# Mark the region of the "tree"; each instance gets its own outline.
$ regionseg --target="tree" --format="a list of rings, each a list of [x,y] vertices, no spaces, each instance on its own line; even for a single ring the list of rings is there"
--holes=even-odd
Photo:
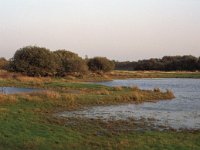
[[[15,71],[16,72],[20,72],[30,76],[51,76],[55,74],[55,67],[56,69],[55,59],[53,55],[48,49],[40,47],[32,46],[26,46],[28,47],[24,47],[16,51],[15,55],[14,56],[11,61],[11,70]]]
[[[198,61],[197,65],[198,63],[198,69],[200,72],[200,57],[199,57]]]
[[[187,55],[182,57],[182,62],[181,62],[183,70],[185,70],[194,71],[198,69],[198,63],[197,65],[198,61],[198,58],[195,57],[190,55]]]
[[[140,60],[137,62],[116,62],[116,69],[125,70],[151,70],[168,71],[194,71],[198,69],[198,58],[195,57],[190,55],[187,55],[183,56],[165,56],[161,59],[157,59],[153,58],[145,60]]]
[[[89,70],[94,71],[99,71],[108,72],[114,69],[115,65],[114,62],[109,60],[105,57],[96,57],[88,60],[88,64]]]
[[[79,73],[83,74],[87,73],[88,69],[86,62],[80,57],[76,54],[72,52],[64,50],[58,50],[54,52],[54,56],[55,56],[58,68],[57,69],[57,74],[60,76],[64,76],[66,72],[67,73]]]

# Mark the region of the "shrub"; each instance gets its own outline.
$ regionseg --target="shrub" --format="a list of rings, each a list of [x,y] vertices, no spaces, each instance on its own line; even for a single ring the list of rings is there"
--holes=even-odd
[[[9,64],[9,60],[8,62],[5,58],[1,57],[3,58],[0,58],[0,70],[4,70],[7,69],[7,68]]]
[[[89,59],[88,62],[88,66],[90,70],[95,72],[99,71],[108,72],[114,69],[115,66],[113,61],[108,60],[106,57],[94,57],[96,58]]]
[[[81,73],[85,74],[88,70],[87,64],[86,63],[82,58],[78,56],[79,55],[72,52],[64,50],[58,50],[54,52],[54,55],[56,59],[57,66],[58,66],[57,70],[57,74],[60,76],[62,76],[66,73],[73,73],[78,72],[76,73]]]
[[[55,74],[55,70],[56,66],[54,57],[52,54],[48,49],[34,46],[27,46],[16,51],[15,55],[14,56],[11,61],[10,68],[11,70],[16,72],[20,72],[27,75],[32,76],[51,76]]]

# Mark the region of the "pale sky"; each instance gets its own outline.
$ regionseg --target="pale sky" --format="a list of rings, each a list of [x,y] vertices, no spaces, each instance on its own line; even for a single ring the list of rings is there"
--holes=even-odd
[[[46,47],[52,50],[63,49],[71,50],[83,57],[87,54],[89,57],[98,56],[105,56],[111,59],[120,60],[135,60],[149,58],[161,57],[165,55],[186,55],[190,54],[196,56],[200,56],[200,0],[0,0],[0,57],[11,58],[16,50],[27,45],[34,45]]]

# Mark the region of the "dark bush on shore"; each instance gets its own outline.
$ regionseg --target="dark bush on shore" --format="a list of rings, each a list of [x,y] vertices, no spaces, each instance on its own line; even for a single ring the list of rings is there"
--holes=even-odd
[[[2,57],[0,59],[0,70],[6,70],[8,68],[9,62],[9,61]]]
[[[87,73],[88,71],[88,67],[86,61],[84,60],[76,54],[72,52],[63,50],[58,50],[54,52],[52,52],[48,49],[34,46],[27,46],[16,51],[15,56],[11,59],[10,63],[9,68],[10,71],[19,72],[25,74],[29,76],[64,76],[67,74],[75,74],[82,75]]]
[[[140,60],[136,62],[128,62],[130,61],[124,62],[115,62],[116,66],[117,67],[114,69],[120,70],[149,70],[168,71],[193,71],[200,70],[200,59],[190,55],[187,55],[183,56],[165,56],[161,59],[153,59],[155,58],[144,60]]]
[[[72,52],[64,50],[58,50],[52,53],[54,54],[56,60],[57,66],[58,66],[56,70],[57,70],[57,75],[59,76],[63,76],[68,73],[79,73],[84,74],[88,72],[88,67],[85,61],[86,60],[84,60],[76,54]]]
[[[109,60],[105,57],[96,57],[88,60],[88,64],[89,70],[96,72],[100,71],[104,72],[108,72],[114,69],[115,65],[114,62]]]
[[[16,72],[20,72],[27,75],[32,76],[51,76],[55,74],[55,70],[56,66],[55,59],[51,52],[48,49],[40,47],[32,46],[27,46],[16,51],[15,55],[14,56],[11,61],[10,68],[12,71]]]

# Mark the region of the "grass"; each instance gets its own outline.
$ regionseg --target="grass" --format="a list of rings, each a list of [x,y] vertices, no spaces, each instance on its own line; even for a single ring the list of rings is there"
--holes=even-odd
[[[173,72],[155,71],[123,71],[117,70],[103,74],[100,74],[90,73],[87,75],[82,76],[84,77],[77,77],[67,76],[63,78],[50,78],[46,77],[44,78],[42,77],[38,78],[28,77],[21,74],[16,73],[12,73],[5,71],[0,70],[0,84],[4,84],[1,82],[5,82],[5,81],[1,79],[4,79],[12,85],[18,83],[20,83],[19,86],[22,83],[26,84],[28,81],[28,83],[32,83],[32,86],[44,86],[43,83],[55,82],[56,85],[57,81],[74,82],[93,82],[110,81],[114,79],[118,79],[137,78],[196,78],[196,79],[200,78],[200,72],[196,72],[178,71]],[[11,83],[11,82],[15,81],[16,83]]]
[[[47,91],[9,95],[0,95],[0,149],[10,150],[11,149],[19,150],[58,149],[64,150],[69,149],[85,150],[96,149],[123,149],[137,149],[145,149],[149,150],[158,149],[167,149],[171,150],[176,149],[200,149],[200,131],[184,131],[178,132],[171,130],[164,131],[148,130],[135,130],[139,127],[142,128],[145,126],[142,122],[141,126],[137,126],[133,120],[125,121],[116,121],[102,122],[101,120],[74,118],[62,118],[54,117],[54,113],[62,111],[79,109],[86,106],[105,105],[127,103],[141,103],[146,101],[150,101],[154,102],[160,100],[172,99],[174,96],[172,92],[168,90],[164,92],[159,89],[147,90],[141,90],[137,87],[109,87],[93,84],[74,81],[72,82],[67,79],[53,78],[34,78],[9,75],[4,74],[2,77],[0,74],[0,86],[6,86],[29,87],[43,88]]]
[[[113,71],[109,73],[108,72],[108,76],[113,79],[117,79],[134,78],[200,78],[200,72],[188,72],[184,71],[180,72],[179,71],[173,72],[154,71],[119,71],[115,70],[117,71]]]
[[[97,149],[146,149],[150,150],[153,149],[199,149],[200,147],[200,132],[194,132],[184,131],[180,132],[170,131],[141,131],[129,130],[135,128],[133,122],[101,122],[100,120],[72,119],[60,119],[51,117],[51,115],[47,113],[39,113],[34,110],[35,106],[34,106],[28,102],[19,103],[1,106],[4,107],[4,112],[0,116],[0,149],[15,149],[19,150],[24,149],[67,149],[78,149],[82,150]],[[119,130],[123,127],[128,130]]]

